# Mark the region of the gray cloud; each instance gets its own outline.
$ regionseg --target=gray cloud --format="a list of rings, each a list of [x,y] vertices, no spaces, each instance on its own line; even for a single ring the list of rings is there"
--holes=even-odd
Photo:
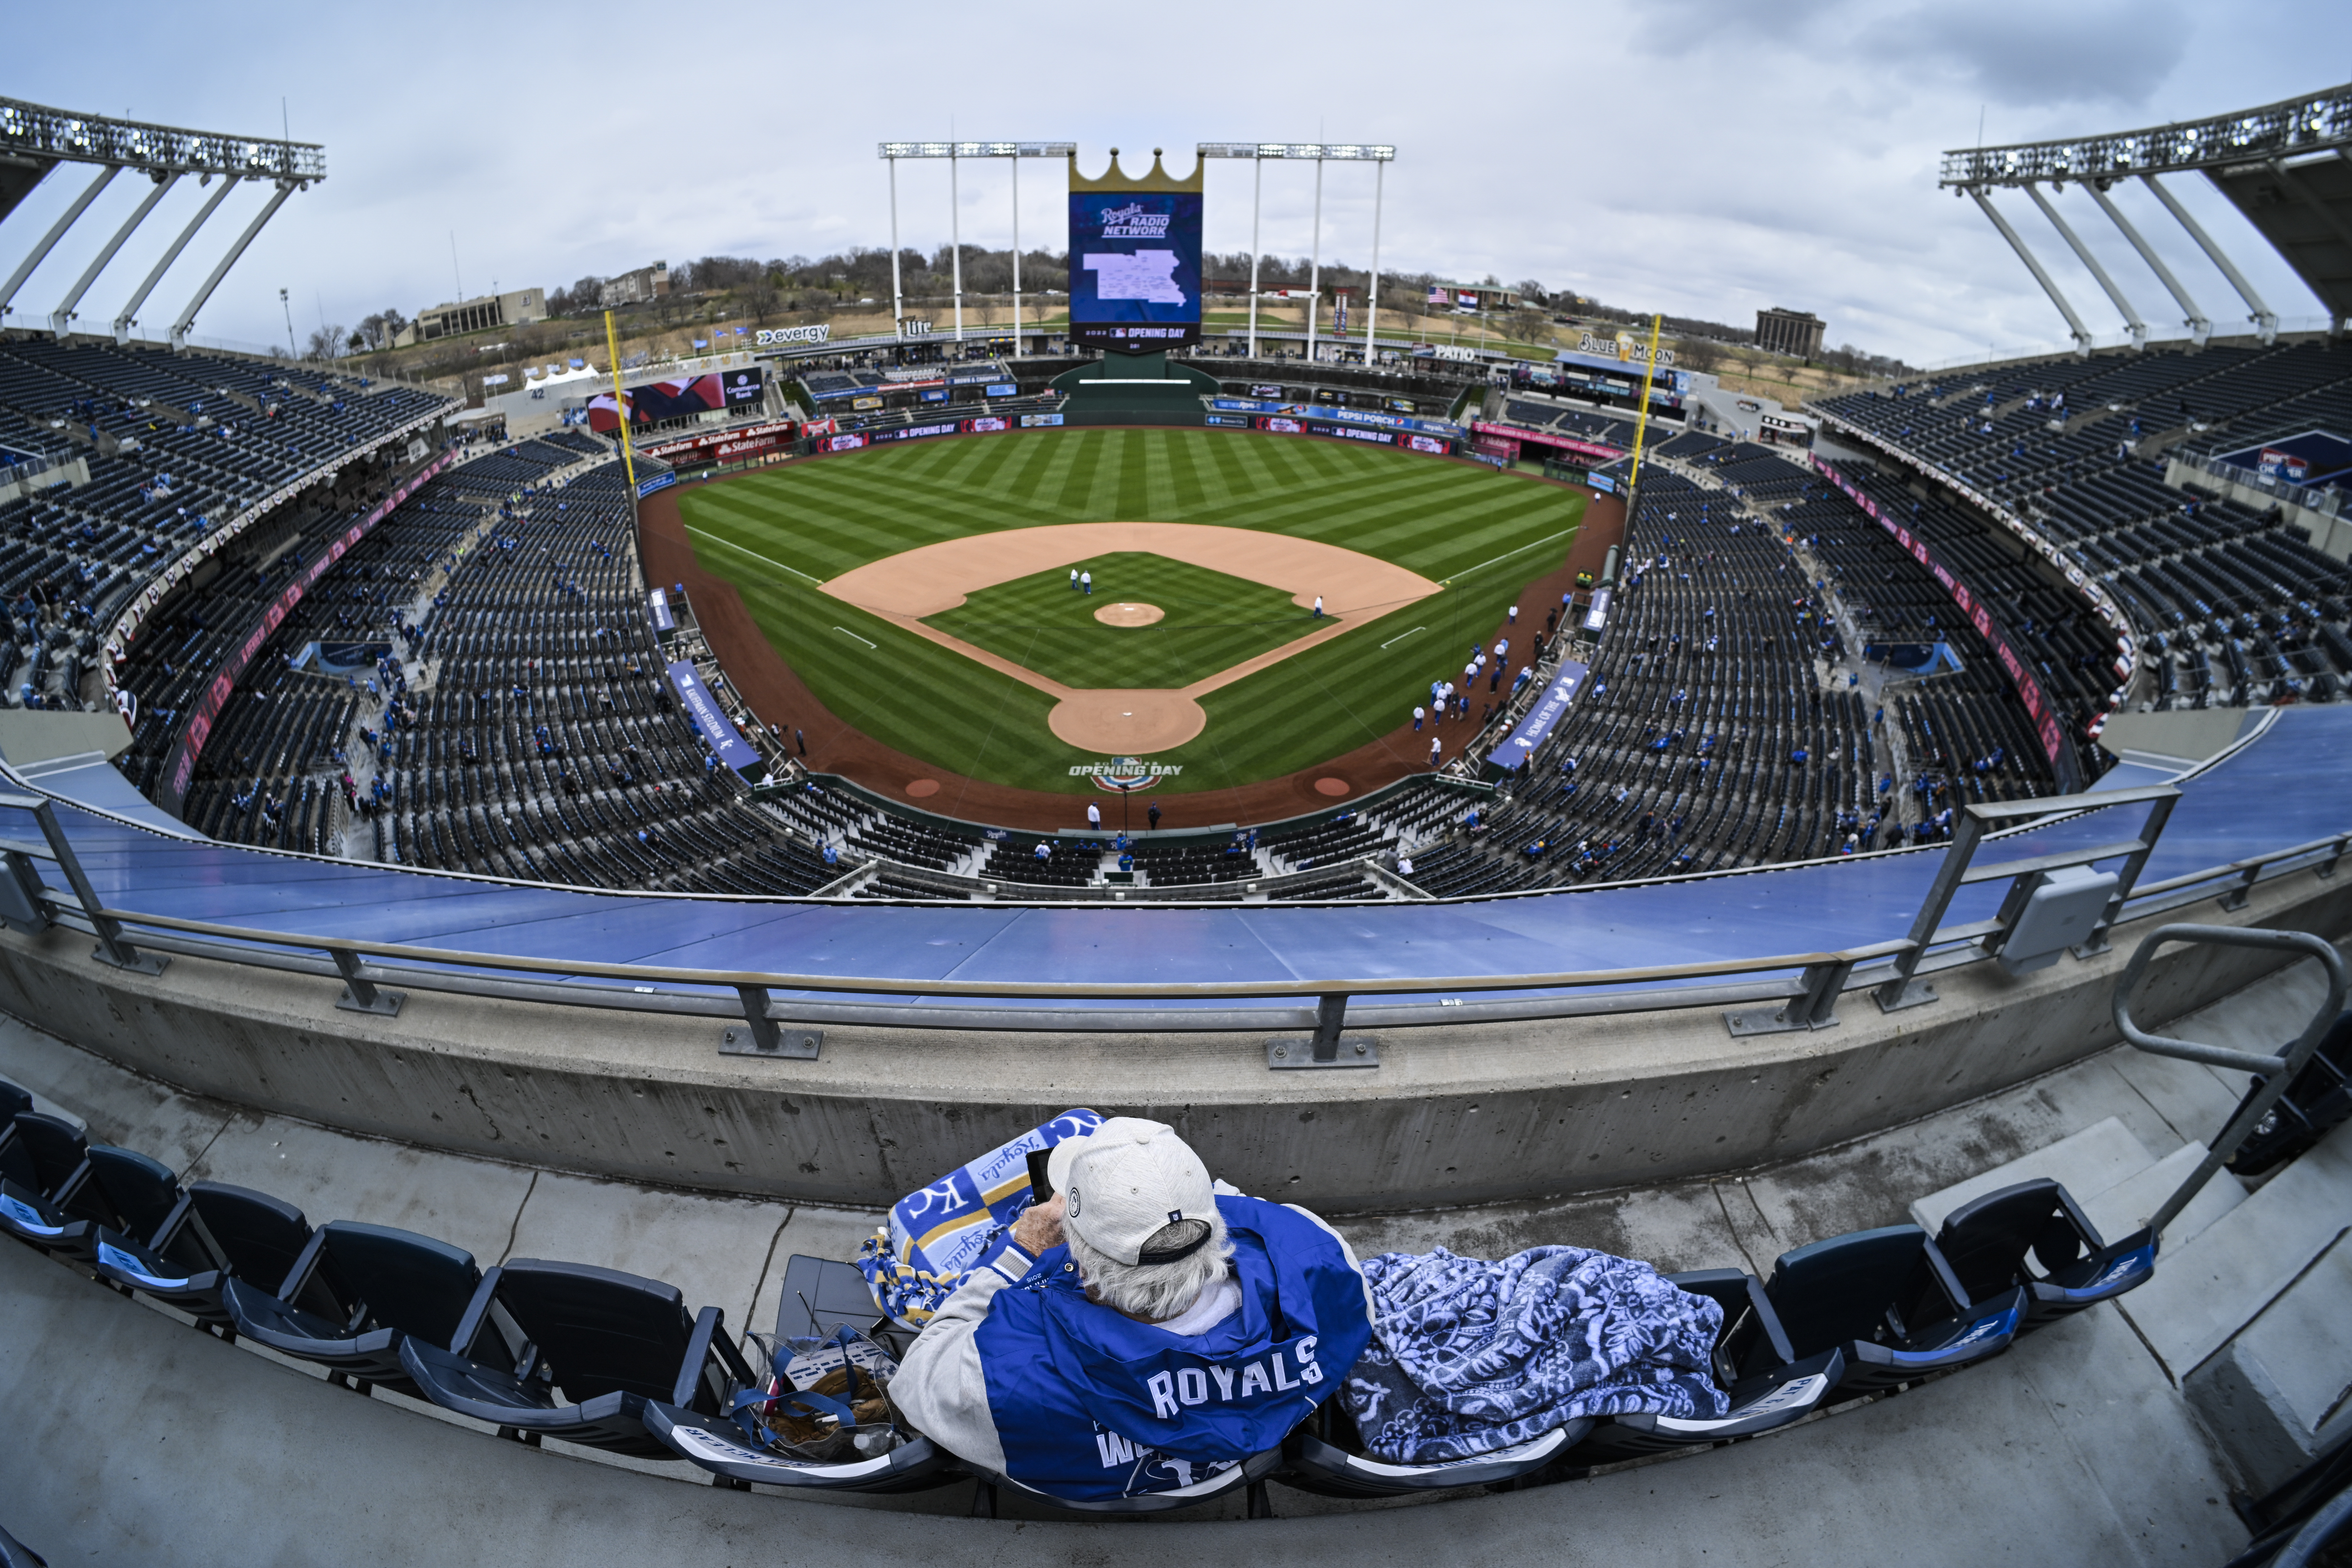
[[[2352,12],[2300,0],[2190,8],[2184,0],[1779,5],[1687,0],[1566,5],[1507,0],[1458,34],[1423,6],[1373,0],[1290,45],[1263,48],[1165,9],[1104,8],[1077,34],[1061,7],[915,7],[887,35],[865,14],[729,12],[723,29],[596,0],[490,9],[424,0],[401,12],[402,37],[467,37],[457,53],[386,43],[382,14],[333,7],[173,7],[136,0],[109,10],[110,48],[94,48],[86,14],[57,6],[12,19],[16,97],[247,133],[275,129],[286,92],[296,135],[328,143],[331,178],[288,204],[203,314],[198,332],[257,342],[284,338],[276,289],[343,321],[389,303],[412,312],[451,293],[453,229],[467,289],[542,283],[713,252],[783,257],[889,239],[880,138],[965,135],[1076,138],[1091,170],[1108,146],[1187,148],[1202,138],[1386,139],[1402,149],[1386,181],[1381,259],[1394,268],[1542,279],[1636,307],[1738,321],[1767,303],[1817,310],[1839,340],[1923,360],[2060,339],[2060,319],[1979,213],[1935,187],[1938,153],[1973,140],[1981,105],[1992,142],[2102,131],[2259,104],[2327,84],[2306,62],[2344,58]],[[2189,181],[2177,186],[2289,315],[2317,306],[2212,193]],[[1365,262],[1372,226],[1369,171],[1330,168],[1324,191],[1324,255]],[[1268,167],[1263,234],[1268,249],[1303,256],[1311,241],[1311,172]],[[927,250],[948,239],[945,171],[901,168],[901,239]],[[1234,250],[1249,244],[1247,165],[1211,167],[1210,244]],[[965,170],[964,237],[1002,246],[1011,222],[1003,169]],[[2024,202],[2006,204],[2096,327],[2113,327],[2113,311]],[[2218,318],[2228,289],[2142,196],[2130,208]],[[2153,320],[2178,312],[2073,192],[2062,199]],[[1058,245],[1060,170],[1033,163],[1022,176],[1024,240]],[[71,196],[58,183],[0,225],[0,252],[30,242]],[[88,258],[70,242],[34,278],[16,305],[44,312]],[[84,315],[103,320],[144,267],[141,238],[94,290]],[[201,276],[184,261],[146,314],[165,317]],[[117,189],[86,220],[96,231],[138,198]],[[898,37],[920,37],[940,64],[897,56]]]

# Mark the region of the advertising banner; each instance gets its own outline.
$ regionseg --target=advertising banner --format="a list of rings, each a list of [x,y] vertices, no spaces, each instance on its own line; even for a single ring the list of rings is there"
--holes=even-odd
[[[646,446],[638,449],[642,455],[659,458],[679,468],[736,461],[788,445],[797,432],[792,421],[777,421],[705,435],[698,435]]]
[[[1005,417],[995,416],[971,417],[961,421],[961,427],[965,434],[1003,432],[1012,428],[1011,421]]]
[[[1019,425],[1024,428],[1061,426],[1065,422],[1065,416],[1059,413],[1045,414],[1026,414],[1020,416]]]
[[[730,409],[761,405],[764,400],[763,370],[754,367],[720,373],[724,403]]]
[[[761,372],[752,370],[654,382],[625,389],[622,393],[632,426],[646,426],[665,420],[723,409],[729,404],[729,387],[725,384],[738,375],[752,377],[750,401],[756,402],[763,395],[757,384]],[[618,429],[620,422],[613,393],[606,392],[591,398],[588,405],[589,426],[593,431],[609,433]]]
[[[1522,764],[1552,731],[1564,716],[1589,672],[1586,664],[1565,659],[1546,690],[1533,704],[1512,732],[1486,756],[1489,764],[1513,770]]]
[[[907,426],[892,429],[871,432],[871,438],[875,443],[918,440],[959,433],[959,423],[950,422]]]
[[[650,591],[648,602],[650,621],[657,634],[666,635],[676,630],[677,623],[668,603],[668,590],[662,588],[656,588]]]
[[[260,648],[320,576],[403,501],[451,464],[455,455],[446,453],[400,486],[378,506],[335,538],[284,587],[243,639],[227,649],[214,678],[195,698],[187,725],[164,763],[160,805],[175,816],[182,808],[195,767],[213,727],[242,675]]]
[[[760,756],[725,716],[713,694],[708,690],[691,661],[674,661],[667,666],[668,674],[690,719],[721,762],[741,773],[761,765]]]
[[[1626,456],[1625,450],[1601,443],[1553,432],[1525,428],[1503,424],[1480,421],[1473,423],[1472,429],[1479,435],[1497,437],[1518,442],[1532,443],[1602,460],[1613,460]]]
[[[1191,344],[1200,337],[1202,195],[1197,190],[1134,190],[1122,180],[1115,189],[1072,189],[1069,195],[1069,300],[1072,340],[1091,345],[1130,351]]]
[[[863,448],[868,445],[868,437],[862,433],[839,433],[827,437],[825,450],[836,452]]]

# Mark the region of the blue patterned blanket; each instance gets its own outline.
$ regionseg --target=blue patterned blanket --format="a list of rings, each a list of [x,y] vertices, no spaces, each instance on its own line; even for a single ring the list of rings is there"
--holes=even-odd
[[[1458,1258],[1442,1249],[1425,1255],[1385,1254],[1363,1261],[1375,1308],[1373,1342],[1345,1380],[1343,1396],[1370,1456],[1391,1463],[1433,1464],[1464,1459],[1529,1441],[1575,1418],[1645,1412],[1690,1418],[1720,1416],[1729,1404],[1710,1375],[1711,1352],[1723,1316],[1718,1303],[1672,1286],[1646,1264],[1575,1247],[1538,1247],[1496,1262]]]

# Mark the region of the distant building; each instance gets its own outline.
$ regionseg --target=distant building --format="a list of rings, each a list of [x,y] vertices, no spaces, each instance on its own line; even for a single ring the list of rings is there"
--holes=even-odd
[[[438,305],[420,311],[414,324],[404,335],[406,342],[429,342],[439,338],[537,322],[548,319],[543,290],[534,288]]]
[[[1758,346],[1767,351],[1809,360],[1818,357],[1822,347],[1826,323],[1809,312],[1791,311],[1776,307],[1757,311],[1756,339]]]
[[[598,308],[609,309],[630,304],[642,303],[667,296],[670,291],[669,272],[666,262],[657,260],[651,265],[604,280],[598,302]]]
[[[1492,285],[1444,282],[1432,285],[1427,291],[1426,306],[1465,310],[1508,310],[1517,309],[1522,299],[1515,289]]]

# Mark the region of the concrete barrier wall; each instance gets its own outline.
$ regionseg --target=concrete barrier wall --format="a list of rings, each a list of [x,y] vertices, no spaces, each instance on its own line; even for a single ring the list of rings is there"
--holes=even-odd
[[[1886,1016],[1861,992],[1843,998],[1834,1028],[1734,1040],[1716,1009],[1386,1031],[1377,1070],[1268,1073],[1262,1034],[1080,1035],[828,1026],[820,1061],[748,1060],[717,1054],[721,1023],[413,993],[396,1020],[336,1010],[333,982],[181,957],[152,980],[97,964],[83,935],[0,936],[0,1006],[85,1048],[178,1087],[263,1110],[416,1144],[627,1180],[842,1205],[880,1205],[1069,1105],[1152,1116],[1181,1128],[1216,1171],[1245,1190],[1340,1212],[1423,1207],[1652,1183],[1781,1162],[2015,1084],[2113,1044],[2111,990],[2146,921],[2121,930],[2115,952],[2012,980],[1985,963],[1936,976],[1940,1002]],[[2168,919],[2343,933],[2352,927],[2352,879],[2297,871],[2257,890],[2247,910],[2224,916],[2210,900]],[[2137,1016],[2158,1021],[2206,1004],[2277,966],[2271,955],[2234,949],[2174,949],[2144,984]],[[1988,1165],[2025,1151],[1987,1145]]]

